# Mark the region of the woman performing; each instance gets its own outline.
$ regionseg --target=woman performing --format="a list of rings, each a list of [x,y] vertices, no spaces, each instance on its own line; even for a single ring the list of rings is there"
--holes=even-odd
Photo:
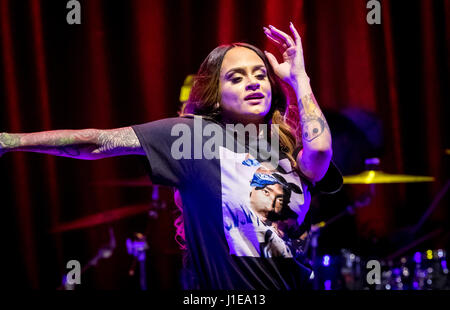
[[[244,42],[218,46],[204,60],[195,78],[189,99],[180,117],[170,118],[133,126],[108,130],[89,129],[79,130],[60,130],[23,134],[0,133],[0,155],[10,151],[27,151],[90,160],[123,155],[142,155],[147,157],[151,168],[150,176],[153,183],[177,187],[182,201],[185,243],[189,254],[188,266],[192,276],[186,289],[294,289],[307,288],[313,275],[312,271],[296,259],[294,241],[300,236],[300,229],[310,205],[312,190],[326,179],[334,191],[340,187],[343,179],[332,163],[332,141],[329,127],[314,97],[305,68],[301,38],[291,22],[291,36],[272,26],[264,29],[264,33],[276,46],[282,55],[281,63],[272,55]],[[295,130],[286,123],[287,96],[282,86],[283,82],[295,92],[298,105],[300,128]]]

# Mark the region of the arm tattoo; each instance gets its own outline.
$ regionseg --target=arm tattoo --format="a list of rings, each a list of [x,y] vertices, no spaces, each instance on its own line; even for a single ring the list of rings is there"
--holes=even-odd
[[[116,155],[139,154],[144,154],[139,141],[134,131],[131,127],[125,127],[117,129],[109,130],[102,130],[98,137],[98,142],[99,148],[93,152],[95,153],[99,153],[107,155]]]
[[[131,127],[125,127],[123,128],[108,130],[89,129],[79,130],[59,130],[20,134],[16,134],[0,133],[0,153],[3,149],[6,151],[24,151],[41,153],[59,156],[83,159],[95,159],[114,156],[125,155],[143,155],[144,152],[140,145],[139,141]]]
[[[9,148],[13,148],[16,147],[20,145],[20,138],[18,135],[5,133],[0,133],[0,147],[5,149]]]
[[[299,105],[300,120],[302,128],[302,137],[305,141],[310,142],[321,136],[327,129],[329,133],[330,130],[323,114],[317,106],[314,97],[312,93],[304,96],[300,99]]]
[[[83,130],[61,130],[49,131],[25,134],[17,134],[20,138],[20,143],[17,149],[23,151],[27,151],[36,152],[59,156],[83,159],[90,159],[90,153],[97,148],[95,144],[99,131],[95,129],[85,129]]]

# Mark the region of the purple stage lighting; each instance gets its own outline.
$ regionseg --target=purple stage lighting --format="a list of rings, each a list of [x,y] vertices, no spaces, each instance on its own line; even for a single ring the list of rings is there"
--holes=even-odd
[[[421,254],[420,252],[416,252],[414,255],[414,261],[418,264],[422,263],[421,262]]]
[[[323,258],[323,266],[329,266],[330,262],[330,257],[329,255],[325,255]]]

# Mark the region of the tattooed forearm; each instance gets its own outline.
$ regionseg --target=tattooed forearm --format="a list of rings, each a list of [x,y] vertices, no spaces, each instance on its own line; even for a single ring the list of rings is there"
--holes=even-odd
[[[42,153],[59,156],[83,159],[96,159],[114,156],[132,154],[142,154],[143,151],[135,134],[131,127],[108,130],[89,129],[79,130],[60,130],[22,134],[10,134],[4,133],[0,134],[0,154],[3,150],[10,151],[24,151]]]
[[[16,147],[20,144],[20,139],[17,135],[5,133],[0,133],[0,148],[5,149],[5,150],[8,149]]]
[[[0,133],[0,156],[1,156],[12,149],[13,148],[19,145],[20,141],[20,139],[16,136],[11,134],[5,133]]]
[[[99,148],[93,152],[98,153],[106,155],[115,155],[138,154],[143,154],[142,149],[139,141],[136,135],[131,127],[126,127],[117,129],[109,130],[105,130],[100,133],[98,137],[98,142]]]
[[[331,133],[325,118],[314,96],[308,81],[299,82],[300,87],[297,93],[299,100],[298,104],[299,108],[300,123],[302,130],[302,143],[303,147],[297,156],[297,162],[302,173],[312,181],[316,182],[322,179],[328,169],[332,155],[332,142]]]
[[[87,159],[89,159],[87,155],[95,149],[96,138],[99,133],[97,129],[87,129],[83,130],[60,130],[31,133],[24,133],[16,134],[4,133],[0,134],[0,149],[2,148],[6,151],[22,151],[42,153],[59,156]]]
[[[299,102],[299,107],[300,119],[302,130],[302,135],[303,141],[310,142],[316,139],[321,137],[323,134],[330,133],[330,130],[323,114],[315,101],[314,97],[315,96],[311,93],[302,97]]]

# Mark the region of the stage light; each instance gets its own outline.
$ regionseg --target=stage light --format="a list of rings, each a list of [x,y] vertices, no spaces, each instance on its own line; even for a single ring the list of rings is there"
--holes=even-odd
[[[326,280],[324,283],[325,290],[331,290],[331,284],[332,284],[331,280]]]
[[[442,260],[441,262],[442,270],[443,268],[443,273],[446,274],[448,273],[447,263],[446,260]]]
[[[409,272],[408,268],[404,267],[402,270],[402,273],[404,277],[408,277],[410,273]]]
[[[323,266],[329,266],[330,262],[330,257],[329,255],[325,255],[323,258]]]
[[[193,83],[194,79],[194,75],[188,75],[185,79],[182,87],[181,88],[179,99],[180,102],[186,102],[189,98],[190,93]]]
[[[421,254],[420,252],[416,252],[414,255],[414,261],[418,264],[422,263],[421,262]]]

